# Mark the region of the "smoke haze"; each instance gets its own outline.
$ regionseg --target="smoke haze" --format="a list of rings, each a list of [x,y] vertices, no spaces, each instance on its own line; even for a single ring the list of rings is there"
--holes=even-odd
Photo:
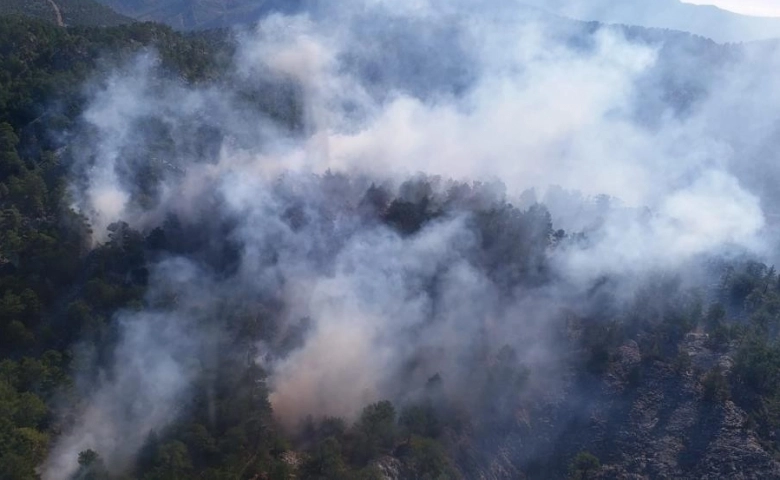
[[[593,306],[593,288],[606,277],[631,279],[608,289],[618,303],[630,301],[639,285],[657,273],[680,275],[685,285],[699,285],[703,260],[720,255],[769,255],[775,192],[768,186],[778,173],[774,143],[780,101],[771,73],[779,60],[773,43],[725,47],[692,37],[675,44],[627,29],[573,22],[508,3],[409,1],[342,2],[297,15],[274,15],[237,34],[237,48],[229,78],[218,85],[187,85],[167,77],[152,51],[84,87],[91,100],[74,135],[72,189],[77,209],[89,218],[96,242],[106,242],[120,221],[144,233],[175,222],[203,248],[161,256],[151,268],[148,297],[140,309],[118,313],[120,340],[109,371],[86,388],[79,418],[58,440],[43,471],[45,479],[65,479],[75,471],[78,452],[95,447],[113,468],[127,467],[151,431],[173,420],[194,380],[202,376],[230,333],[210,327],[228,302],[266,319],[253,361],[266,370],[276,420],[292,430],[308,415],[354,418],[365,404],[386,398],[401,403],[420,397],[433,377],[441,378],[443,395],[479,410],[482,379],[475,374],[473,363],[511,346],[529,373],[529,392],[553,391],[562,380],[564,360],[552,327],[569,310],[584,311]],[[298,124],[271,117],[245,93],[279,83],[293,87]],[[426,204],[429,221],[416,224],[403,216],[395,229],[378,220],[393,199]],[[260,95],[283,97],[285,90],[268,87]]]

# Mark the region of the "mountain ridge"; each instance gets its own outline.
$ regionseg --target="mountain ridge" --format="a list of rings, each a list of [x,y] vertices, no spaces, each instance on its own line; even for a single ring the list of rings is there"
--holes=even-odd
[[[0,15],[18,15],[31,17],[50,22],[60,26],[116,26],[131,23],[133,19],[120,14],[108,7],[94,0],[0,0]]]
[[[159,1],[149,0],[99,0],[105,5],[123,14],[142,21],[155,21],[167,24],[176,28],[186,30],[197,30],[224,27],[253,22],[272,11],[290,12],[299,10],[303,5],[303,0],[183,0],[163,0]]]
[[[653,28],[662,28],[678,30],[710,38],[720,43],[729,43],[762,40],[780,37],[780,18],[752,16],[729,11],[713,5],[700,5],[684,3],[678,0],[658,0],[654,2],[644,2],[636,0],[597,0],[586,2],[579,0],[523,0],[523,2],[552,13],[579,20],[632,25]]]

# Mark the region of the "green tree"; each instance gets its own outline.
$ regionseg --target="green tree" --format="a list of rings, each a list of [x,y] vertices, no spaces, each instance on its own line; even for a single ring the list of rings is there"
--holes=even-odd
[[[337,480],[344,479],[347,474],[347,467],[342,456],[340,443],[333,437],[328,437],[317,445],[309,455],[307,460],[303,466],[302,471],[304,478],[308,479]]]
[[[438,437],[441,432],[442,426],[437,414],[432,404],[427,403],[416,405],[411,405],[404,408],[399,417],[399,426],[405,437],[407,437],[407,441],[414,435],[423,437],[434,438]]]
[[[395,409],[390,401],[383,401],[366,406],[353,429],[352,450],[355,460],[360,464],[365,464],[381,454],[390,452],[394,447],[397,435],[396,416]]]
[[[582,451],[575,456],[570,463],[569,470],[569,478],[575,480],[586,480],[594,477],[593,476],[601,467],[599,459],[588,451]]]
[[[722,402],[727,401],[730,395],[728,382],[720,366],[716,366],[706,374],[702,380],[703,390],[703,395],[706,400],[713,402]]]
[[[402,460],[407,470],[413,474],[413,478],[420,480],[437,480],[454,479],[458,478],[457,472],[453,467],[443,447],[436,441],[431,439],[418,437],[413,437],[403,452],[402,456]]]
[[[93,450],[89,449],[79,453],[78,458],[79,470],[73,475],[72,480],[108,480],[110,477],[109,473],[101,457]]]
[[[186,445],[179,441],[174,440],[159,447],[156,456],[152,470],[144,478],[148,480],[184,480],[192,478],[192,462]]]

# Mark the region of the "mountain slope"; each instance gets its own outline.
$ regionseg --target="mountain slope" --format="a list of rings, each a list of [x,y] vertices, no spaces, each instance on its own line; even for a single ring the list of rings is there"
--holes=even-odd
[[[682,3],[678,0],[657,0],[652,2],[633,0],[520,0],[515,3],[528,5],[574,19],[678,30],[704,36],[719,42],[749,41],[780,37],[780,19],[753,17],[734,13],[710,6],[702,6]],[[104,4],[123,14],[144,21],[159,21],[180,29],[196,29],[220,27],[253,22],[270,12],[278,11],[287,12],[296,11],[318,3],[304,0],[98,0]]]
[[[524,0],[524,3],[561,15],[576,19],[680,30],[707,37],[719,42],[728,42],[751,41],[780,37],[780,19],[755,17],[733,13],[713,6],[705,6],[682,3],[678,0],[657,0],[652,2],[637,0]]]
[[[99,0],[104,4],[124,14],[143,21],[158,21],[182,29],[198,29],[219,27],[252,22],[273,11],[293,11],[299,9],[303,2],[298,0],[148,0]]]
[[[63,28],[30,19],[0,18],[0,323],[0,478],[33,479],[51,448],[72,431],[81,432],[83,401],[111,414],[97,417],[101,426],[121,422],[123,437],[143,443],[131,466],[133,477],[108,474],[115,444],[97,442],[51,453],[77,464],[74,478],[149,480],[163,478],[393,479],[424,478],[565,478],[567,467],[574,478],[778,478],[780,414],[780,281],[774,268],[737,263],[707,276],[703,299],[697,290],[685,294],[675,278],[661,278],[625,300],[613,295],[622,279],[601,278],[571,303],[554,289],[549,254],[589,242],[586,235],[555,230],[544,206],[514,207],[489,185],[452,183],[440,191],[437,179],[413,178],[396,189],[339,173],[282,177],[267,189],[248,189],[248,208],[236,212],[221,194],[191,196],[194,216],[172,214],[142,231],[117,221],[103,244],[90,244],[92,226],[73,211],[65,182],[80,175],[75,160],[92,161],[91,148],[106,145],[93,135],[103,116],[86,126],[84,84],[108,53],[114,61],[136,59],[134,52],[153,46],[159,51],[162,69],[148,82],[149,98],[127,94],[147,76],[134,70],[118,70],[94,90],[122,86],[104,110],[114,115],[119,103],[152,107],[120,125],[130,147],[117,150],[129,159],[127,177],[135,185],[129,201],[143,209],[164,197],[157,186],[219,160],[221,144],[240,144],[256,131],[242,128],[274,116],[262,102],[296,104],[296,87],[288,81],[277,91],[258,90],[256,77],[243,84],[220,59],[230,55],[230,42],[218,50],[220,32],[180,33],[160,24],[140,23],[113,28]],[[429,234],[452,216],[468,213],[464,238],[455,248],[467,250],[468,268],[449,273],[449,255],[439,267],[416,272],[394,303],[405,305],[414,286],[427,297],[422,326],[399,333],[406,342],[424,334],[433,342],[411,355],[395,381],[413,396],[368,405],[356,420],[313,417],[296,433],[285,432],[275,421],[263,364],[255,363],[258,344],[280,358],[298,351],[315,331],[309,318],[289,319],[296,299],[279,296],[279,285],[296,279],[275,266],[298,254],[299,237],[315,231],[310,269],[323,270],[323,283],[353,273],[335,262],[353,253],[343,245],[344,225],[371,229],[357,242],[368,270],[385,272],[370,259],[387,251],[374,245],[387,238],[413,260],[440,255]],[[680,117],[712,87],[706,80],[735,65],[731,59],[761,45],[723,46],[685,33],[626,29],[628,38],[659,47],[655,74],[639,80],[647,99],[637,104],[637,116],[646,123],[673,110]],[[372,76],[372,88],[418,93],[462,90],[471,80],[445,62],[434,67],[422,60],[393,74]],[[524,318],[541,313],[528,301],[502,315],[474,315],[455,296],[471,293],[449,285],[475,270],[490,297],[522,294],[551,306],[541,338]],[[281,279],[262,284],[237,266],[246,246],[238,242],[246,218],[256,218],[262,229],[279,227],[279,235],[244,265],[267,263]],[[350,56],[350,67],[369,73],[389,57],[407,60],[429,43],[397,44],[412,37],[407,30],[388,30],[381,57]],[[453,304],[466,311],[457,326],[469,332],[455,370],[435,360],[444,349],[437,342],[456,328],[439,329]],[[166,387],[165,375],[138,382],[160,357],[165,368],[181,360],[194,380],[182,396],[144,397]],[[598,26],[583,24],[560,33],[569,53],[589,49]],[[133,429],[125,419],[144,418],[167,403],[174,405],[175,415]],[[215,103],[175,92],[203,92],[206,100],[223,89],[229,92],[224,114]],[[557,361],[525,364],[526,350],[555,355]],[[140,337],[137,350],[123,347],[131,327]],[[94,377],[98,394],[73,392]],[[533,348],[530,341],[549,338],[554,349]],[[393,310],[394,324],[403,325],[409,315]],[[254,193],[265,191],[275,200],[257,203]],[[168,267],[184,274],[163,282]],[[194,348],[195,329],[208,338]],[[219,192],[220,186],[208,182],[204,191]],[[73,358],[79,348],[96,354]],[[339,335],[328,338],[339,349]],[[418,64],[434,72],[421,75]],[[390,270],[389,278],[407,280]],[[192,264],[191,275],[179,267]],[[222,121],[228,113],[237,123]]]
[[[93,0],[0,0],[0,15],[23,15],[49,21],[61,26],[69,25],[90,26],[113,26],[125,24],[132,22],[131,18],[119,14],[108,7]]]

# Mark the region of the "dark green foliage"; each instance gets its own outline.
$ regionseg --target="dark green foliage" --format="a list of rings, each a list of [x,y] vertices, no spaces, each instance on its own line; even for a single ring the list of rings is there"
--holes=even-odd
[[[144,479],[153,480],[184,480],[192,478],[192,463],[189,452],[186,445],[181,442],[175,440],[158,447],[152,465],[151,470],[143,476]]]
[[[770,343],[765,338],[755,335],[743,340],[736,357],[735,374],[740,382],[760,394],[770,394],[778,388],[778,381],[780,373],[777,369],[780,364],[780,349],[774,342]]]
[[[704,324],[709,334],[707,343],[712,348],[716,350],[722,350],[726,349],[731,339],[731,330],[727,323],[726,314],[726,310],[721,303],[715,303],[709,309],[704,319]]]
[[[111,478],[105,464],[98,454],[98,453],[92,450],[87,450],[79,453],[78,458],[79,469],[73,476],[73,480],[108,480]]]
[[[585,326],[580,343],[584,349],[584,366],[587,371],[594,374],[599,374],[603,373],[608,369],[613,350],[617,347],[622,344],[625,334],[621,325],[615,321],[605,322],[592,322],[588,321]]]
[[[419,203],[414,203],[403,200],[396,199],[390,205],[385,215],[385,221],[392,225],[401,232],[405,234],[412,234],[419,230],[426,221],[430,219],[430,214],[427,210],[429,201],[426,199]]]
[[[720,367],[716,366],[709,372],[705,375],[702,381],[704,398],[709,401],[714,402],[723,402],[729,399],[730,395],[728,382]]]
[[[311,479],[333,480],[342,479],[347,476],[347,467],[342,456],[341,444],[333,437],[328,437],[317,445],[308,455],[308,459],[302,467],[302,471],[304,478]]]
[[[483,255],[482,261],[488,271],[499,284],[509,287],[520,284],[537,285],[547,279],[545,254],[553,238],[553,229],[550,215],[544,206],[537,204],[524,211],[509,204],[502,204],[478,213],[475,218],[476,227],[481,236]]]
[[[0,15],[20,15],[32,17],[57,24],[61,21],[64,25],[73,26],[77,25],[86,26],[115,26],[130,23],[131,19],[119,14],[95,0],[56,0],[52,2],[48,0],[0,0]]]
[[[678,354],[673,363],[673,367],[678,374],[683,375],[687,373],[690,369],[692,365],[691,357],[689,353],[681,348]]]
[[[408,438],[414,435],[423,437],[434,438],[438,437],[442,431],[442,423],[436,408],[429,402],[422,404],[408,406],[402,410],[399,419],[399,426],[403,434]]]
[[[401,461],[409,472],[413,472],[411,478],[417,480],[448,480],[460,478],[451,461],[441,444],[432,439],[419,437],[415,436],[406,444],[400,454]]]
[[[779,451],[775,438],[780,425],[780,340],[779,334],[780,296],[778,279],[774,268],[755,262],[732,265],[725,269],[720,288],[720,302],[715,304],[708,310],[704,321],[709,333],[708,345],[720,350],[733,349],[734,366],[728,374],[717,367],[705,375],[703,382],[705,398],[712,401],[732,400],[746,410],[768,449]]]
[[[186,38],[165,27],[153,25],[131,25],[108,29],[63,29],[32,20],[4,17],[0,21],[0,139],[0,317],[0,352],[12,355],[41,352],[49,348],[64,348],[77,338],[99,339],[105,320],[117,308],[138,302],[142,295],[146,275],[143,236],[118,223],[107,242],[87,255],[90,231],[83,219],[70,210],[70,201],[65,192],[64,170],[54,149],[61,145],[50,134],[59,132],[79,113],[82,82],[92,73],[106,51],[124,58],[146,46],[158,47],[165,67],[194,81],[215,73],[216,51],[227,44],[209,38]],[[79,1],[63,2],[63,8],[77,5]],[[65,107],[59,111],[48,109],[54,106]]]
[[[588,451],[582,451],[575,456],[572,460],[569,467],[569,478],[575,480],[587,480],[595,477],[596,473],[601,467],[599,459]]]
[[[7,421],[0,420],[0,445],[3,449],[0,453],[0,479],[7,480],[31,480],[39,478],[35,469],[45,458],[49,439],[46,434],[31,428],[10,428]]]
[[[353,428],[351,442],[351,452],[352,460],[358,464],[366,464],[371,460],[381,455],[390,453],[394,448],[398,433],[395,408],[388,400],[366,406],[359,419]]]
[[[224,35],[185,36],[163,26],[151,24],[133,24],[102,29],[78,28],[63,29],[41,22],[10,17],[0,17],[0,116],[0,122],[9,122],[14,129],[26,128],[26,132],[37,137],[36,144],[45,148],[50,141],[49,134],[60,132],[70,124],[80,105],[82,85],[103,57],[108,55],[115,61],[129,59],[132,54],[148,47],[156,47],[162,59],[164,68],[173,71],[191,81],[213,78],[221,69],[221,54],[231,48]],[[8,140],[1,140],[0,149],[7,151]],[[46,108],[57,104],[62,108],[57,112]]]
[[[54,406],[63,406],[71,394],[70,348],[77,342],[94,347],[98,357],[111,351],[113,339],[111,320],[116,310],[138,304],[145,292],[147,254],[144,236],[121,223],[112,228],[107,242],[90,248],[90,230],[84,219],[70,209],[62,158],[58,136],[80,114],[83,84],[107,53],[121,60],[148,46],[158,48],[165,68],[190,81],[202,80],[216,72],[216,51],[228,45],[216,37],[187,37],[174,33],[170,28],[147,24],[102,29],[64,28],[38,21],[6,16],[0,18],[0,479],[37,479],[35,470],[45,459],[50,443]],[[148,478],[191,478],[190,448],[200,456],[198,460],[207,465],[223,463],[213,432],[192,427],[184,442],[166,438],[148,460]],[[257,425],[267,424],[265,393],[235,389],[228,395],[234,403],[224,409],[235,412],[218,436],[229,430],[239,432],[248,453],[234,461],[244,467],[258,447],[256,437],[267,433]],[[89,451],[82,454],[77,478],[109,478],[99,458]],[[109,17],[87,21],[88,1],[58,0],[66,21],[78,14],[84,23],[110,21]],[[21,3],[5,1],[0,8],[10,8]],[[33,12],[37,4],[34,0],[23,4]],[[234,382],[257,383],[242,376]]]
[[[586,364],[586,368],[590,373],[600,374],[606,371],[610,363],[610,355],[608,349],[603,345],[598,345],[593,348],[588,357]]]
[[[185,2],[174,0],[99,0],[104,4],[109,6],[120,12],[141,20],[163,22],[178,28],[188,29],[221,27],[256,22],[261,16],[273,11],[294,12],[301,6],[302,0],[268,0],[260,2],[253,0],[190,0]]]
[[[643,377],[642,368],[641,364],[638,364],[631,367],[628,372],[626,379],[630,387],[636,387],[640,385]]]
[[[56,387],[63,386],[63,375],[53,363],[58,360],[56,352],[44,356],[44,361],[40,362],[32,359],[23,359],[20,363],[5,359],[0,364],[0,479],[36,479],[35,469],[45,458],[47,452],[49,439],[45,431],[49,425],[50,410],[43,399],[51,400],[51,394]]]
[[[383,479],[378,464],[398,462],[391,468],[401,469],[405,478],[425,480],[461,478],[449,453],[439,439],[445,428],[453,428],[455,424],[448,418],[442,418],[439,408],[428,402],[405,407],[396,422],[395,408],[388,400],[366,406],[359,418],[349,429],[341,419],[325,418],[317,422],[310,419],[302,431],[301,442],[314,444],[307,448],[306,458],[301,469],[302,477],[307,479],[344,478],[359,480]]]
[[[406,181],[400,188],[400,194],[398,198],[392,200],[386,208],[382,204],[387,202],[382,200],[382,193],[373,187],[366,192],[365,199],[376,207],[380,206],[384,209],[383,221],[390,225],[403,234],[409,235],[418,231],[426,224],[441,214],[433,196],[433,187],[427,179]]]

